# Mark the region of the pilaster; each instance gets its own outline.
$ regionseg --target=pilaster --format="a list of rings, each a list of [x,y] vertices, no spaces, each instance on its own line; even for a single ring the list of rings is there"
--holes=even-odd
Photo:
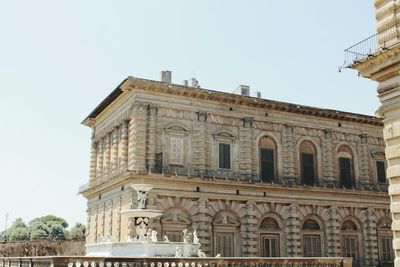
[[[363,253],[364,251],[364,258],[365,266],[378,266],[378,252],[377,229],[377,225],[374,219],[374,210],[371,208],[367,208],[369,209],[364,210],[365,221],[363,223],[363,230],[364,248]]]
[[[111,153],[110,144],[110,139],[111,137],[109,133],[104,137],[104,149],[103,154],[104,152],[103,169],[103,181],[105,181],[109,179],[110,171],[110,151]]]
[[[197,121],[194,122],[193,137],[193,163],[194,169],[203,172],[206,170],[206,162],[207,158],[206,154],[207,148],[207,134],[206,132],[207,112],[198,112],[197,114],[198,116]]]
[[[111,168],[111,176],[116,176],[118,173],[118,145],[119,141],[118,138],[118,128],[115,128],[111,133],[111,160],[110,164]]]
[[[125,120],[119,128],[118,147],[118,163],[119,173],[123,173],[127,170],[128,158],[128,132],[129,122]]]
[[[132,171],[145,172],[146,170],[145,162],[146,152],[146,118],[148,105],[143,103],[134,103],[132,107],[131,119],[129,123],[129,139],[128,150],[129,152],[128,169]]]
[[[243,126],[239,130],[239,170],[241,179],[248,180],[252,179],[252,142],[253,122],[253,118],[247,117],[243,119]]]
[[[212,229],[211,222],[212,224],[212,219],[209,214],[209,206],[208,199],[202,198],[200,198],[197,202],[197,206],[198,214],[196,214],[194,221],[197,227],[197,232],[199,240],[199,241],[202,245],[201,248],[204,253],[209,257],[214,256],[212,250],[211,252],[212,234]]]
[[[90,177],[89,179],[90,185],[93,185],[95,181],[96,177],[96,172],[97,154],[97,144],[94,140],[93,135],[92,137],[91,149],[90,160]]]
[[[156,144],[157,140],[156,136],[157,118],[157,106],[151,105],[150,104],[148,111],[148,118],[147,122],[148,122],[146,150],[146,158],[149,170],[153,170],[155,169],[156,161]]]
[[[296,143],[294,137],[294,126],[289,124],[286,124],[284,130],[282,133],[283,161],[283,178],[286,182],[293,183],[297,183],[300,181],[297,181],[296,176],[295,160],[296,155],[295,151]]]
[[[369,156],[368,151],[367,136],[365,135],[360,135],[360,141],[358,144],[359,169],[359,187],[363,188],[364,189],[372,189],[372,182],[369,176],[370,171]]]
[[[96,180],[97,180],[96,183],[97,183],[101,182],[103,174],[103,150],[104,144],[102,139],[100,139],[97,145],[97,163]]]
[[[332,144],[333,140],[332,136],[332,132],[329,128],[324,131],[324,135],[325,136],[321,137],[322,157],[322,162],[323,182],[324,184],[329,187],[333,187],[337,185],[335,178],[334,158],[333,153],[333,146]]]

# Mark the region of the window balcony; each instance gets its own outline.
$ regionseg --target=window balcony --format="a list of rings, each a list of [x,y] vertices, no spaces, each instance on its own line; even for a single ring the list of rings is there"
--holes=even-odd
[[[348,48],[344,50],[345,61],[343,67],[348,68],[352,68],[370,58],[374,57],[400,43],[400,23],[398,23],[359,42]]]

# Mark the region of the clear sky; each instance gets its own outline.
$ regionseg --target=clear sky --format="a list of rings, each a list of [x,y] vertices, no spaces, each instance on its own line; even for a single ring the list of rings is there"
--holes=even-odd
[[[79,221],[86,223],[85,199],[77,194],[79,186],[88,182],[89,165],[90,129],[80,124],[87,114],[128,75],[151,79],[159,79],[159,71],[167,69],[172,71],[173,81],[177,83],[194,76],[204,88],[230,92],[239,84],[249,84],[253,91],[260,90],[264,98],[373,115],[379,104],[376,95],[376,83],[358,77],[356,71],[346,70],[339,74],[336,68],[344,62],[343,50],[375,32],[373,0],[340,0],[330,1],[314,0],[260,1],[211,0],[191,1],[77,0],[2,1],[0,6],[0,114],[1,130],[0,167],[0,229],[4,229],[5,213],[10,213],[9,223],[21,216],[26,222],[41,215],[54,214],[65,218],[72,224]]]

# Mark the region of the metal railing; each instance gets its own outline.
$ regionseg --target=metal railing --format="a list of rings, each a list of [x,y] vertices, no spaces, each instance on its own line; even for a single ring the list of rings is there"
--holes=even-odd
[[[349,258],[249,258],[172,258],[163,258],[159,257],[153,258],[145,258],[97,257],[68,257],[58,256],[55,257],[9,258],[0,258],[0,267],[226,267],[230,266],[235,267],[278,267],[282,266],[289,267],[352,267],[352,260]]]
[[[363,61],[368,58],[375,56],[396,44],[400,43],[400,23],[392,26],[365,39],[350,47],[344,50],[345,55],[345,59],[344,66],[349,67],[353,66]]]

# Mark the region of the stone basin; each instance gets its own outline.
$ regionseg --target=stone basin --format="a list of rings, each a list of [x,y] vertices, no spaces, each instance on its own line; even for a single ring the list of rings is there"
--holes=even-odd
[[[199,244],[195,244],[179,242],[111,242],[103,242],[105,243],[87,244],[86,247],[86,255],[96,257],[107,257],[111,256],[122,257],[175,257],[177,248],[183,253],[182,256],[185,257],[197,257],[198,255]]]

